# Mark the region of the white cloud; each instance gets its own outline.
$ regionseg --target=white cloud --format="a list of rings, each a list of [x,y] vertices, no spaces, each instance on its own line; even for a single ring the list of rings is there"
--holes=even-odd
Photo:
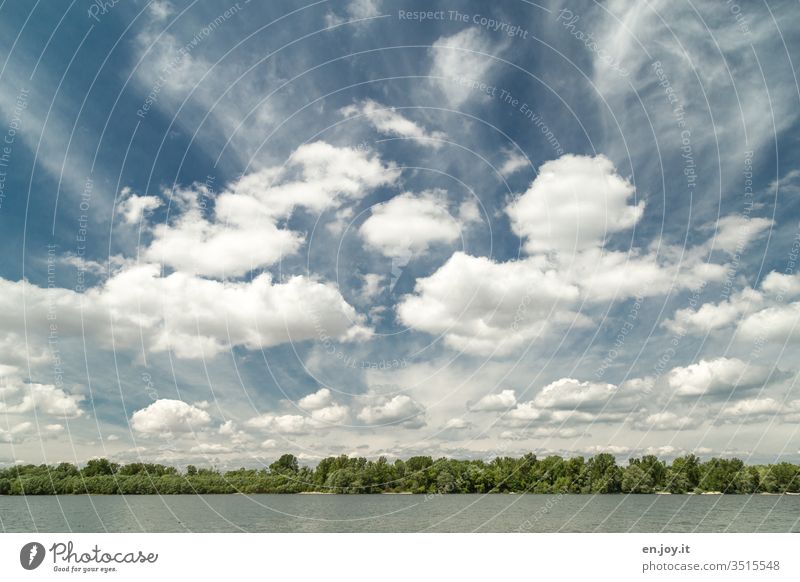
[[[415,329],[435,335],[443,335],[446,344],[455,349],[476,353],[507,354],[523,346],[555,325],[569,324],[576,316],[568,309],[579,297],[579,287],[564,281],[556,272],[547,269],[543,259],[537,258],[498,264],[485,257],[473,257],[457,251],[446,263],[430,276],[416,280],[415,294],[405,296],[396,309],[401,322]],[[586,321],[578,317],[579,324]]]
[[[0,324],[10,332],[27,327],[29,338],[46,338],[48,305],[57,303],[59,331],[63,338],[84,336],[104,345],[111,345],[111,320],[114,324],[114,344],[117,349],[141,347],[142,338],[147,348],[155,352],[171,350],[180,358],[211,357],[234,346],[256,349],[293,341],[297,342],[317,338],[321,331],[331,338],[347,341],[364,337],[365,329],[357,323],[361,318],[333,285],[321,283],[303,276],[292,277],[281,283],[273,283],[271,275],[264,273],[247,282],[220,282],[178,272],[163,277],[157,265],[139,264],[122,269],[102,284],[82,294],[66,289],[46,289],[22,282],[13,283],[0,279]],[[22,316],[23,294],[28,310],[27,321]],[[84,309],[83,305],[92,305],[92,310]]]
[[[506,355],[519,350],[534,339],[566,325],[585,326],[591,321],[587,315],[574,313],[581,299],[586,310],[601,302],[663,295],[679,289],[700,289],[710,282],[725,280],[727,265],[707,262],[710,241],[685,249],[670,245],[656,245],[649,251],[634,247],[625,252],[606,249],[607,236],[635,226],[642,215],[644,203],[628,204],[634,192],[632,184],[618,175],[608,158],[566,155],[544,165],[526,193],[506,207],[514,230],[523,240],[525,250],[532,256],[501,263],[457,252],[432,275],[417,280],[414,293],[403,298],[397,308],[399,320],[409,327],[443,337],[446,344],[453,348],[483,355]],[[753,239],[754,233],[761,232],[770,223],[753,219],[744,236],[737,236],[736,253]],[[741,225],[735,220],[724,220],[721,227],[722,245],[729,250],[730,231],[739,232]]]
[[[180,273],[160,278],[157,267],[142,265],[122,272],[108,281],[102,289],[91,291],[89,295],[96,300],[95,306],[106,307],[116,321],[144,331],[154,351],[173,350],[179,357],[192,358],[214,355],[235,345],[255,349],[292,341],[301,341],[317,337],[320,329],[331,337],[346,339],[356,329],[351,322],[359,319],[353,308],[348,305],[333,286],[316,282],[301,276],[292,277],[283,283],[273,283],[270,275],[265,273],[248,282],[225,284]]]
[[[732,295],[729,300],[718,304],[708,303],[703,304],[697,309],[686,308],[676,311],[672,319],[664,321],[662,325],[671,331],[695,334],[704,334],[711,331],[727,327],[733,324],[745,313],[763,304],[762,294],[747,288],[740,292]]]
[[[530,161],[525,155],[515,150],[510,150],[506,152],[506,158],[499,169],[501,175],[506,178],[526,167],[530,166]]]
[[[163,21],[173,13],[173,7],[170,2],[163,0],[153,0],[149,5],[149,12],[153,19],[157,21]]]
[[[24,421],[16,424],[7,429],[0,428],[0,443],[10,443],[19,444],[28,441],[34,441],[41,443],[43,440],[56,439],[60,437],[64,430],[63,424],[50,424],[43,426],[38,426],[32,422],[28,421]]]
[[[727,405],[721,410],[716,418],[717,423],[728,424],[750,424],[775,420],[776,422],[796,424],[800,421],[800,400],[781,402],[771,397],[758,397],[738,401]]]
[[[243,445],[252,441],[252,437],[245,430],[240,430],[235,422],[229,419],[219,426],[216,433],[223,438],[225,442],[236,446]],[[194,406],[204,409],[199,403]]]
[[[505,411],[515,406],[517,401],[514,390],[504,390],[496,394],[487,394],[474,404],[468,406],[469,410],[474,411]]]
[[[459,206],[458,215],[459,221],[464,225],[472,223],[478,223],[482,221],[482,217],[480,208],[476,199],[472,198],[462,202]]]
[[[618,385],[578,380],[573,378],[562,378],[547,385],[530,401],[520,402],[507,413],[501,415],[500,424],[515,427],[528,427],[534,425],[543,431],[556,429],[565,430],[572,426],[599,423],[621,423],[634,417],[642,411],[651,382],[648,378],[630,380]],[[558,436],[558,432],[550,436]]]
[[[53,385],[34,383],[25,383],[18,378],[11,377],[4,380],[0,385],[0,413],[11,414],[22,414],[36,411],[37,413],[70,418],[76,418],[84,414],[79,405],[83,397],[76,394],[68,394],[62,389]]]
[[[223,194],[218,200],[214,218],[210,220],[205,219],[198,203],[184,212],[173,224],[157,224],[153,230],[153,240],[141,255],[148,261],[161,263],[185,273],[217,277],[238,277],[248,272],[272,265],[284,256],[294,254],[303,242],[300,234],[278,227],[273,218],[264,216],[257,202],[244,196],[227,204]],[[226,205],[236,207],[237,214],[220,218],[219,211]]]
[[[423,127],[397,112],[395,108],[387,107],[369,99],[356,104],[345,107],[340,111],[345,117],[364,116],[380,134],[412,139],[423,145],[437,149],[442,145],[441,141],[447,138],[446,133],[438,131],[429,132]]]
[[[336,425],[344,423],[349,418],[349,408],[343,405],[337,404],[333,404],[328,406],[313,410],[311,414],[312,419],[326,425]]]
[[[439,78],[432,80],[447,99],[450,105],[457,108],[470,98],[474,93],[460,80],[469,79],[486,82],[491,78],[492,68],[495,61],[489,56],[500,52],[503,47],[494,47],[488,38],[478,28],[467,28],[451,36],[438,38],[430,49],[433,61],[428,75]]]
[[[571,378],[562,378],[544,387],[534,400],[534,404],[539,408],[550,409],[577,410],[595,410],[601,407],[620,393],[616,385],[605,383],[581,381]]]
[[[0,428],[0,443],[14,443],[21,442],[23,435],[28,432],[33,423],[28,422],[24,422],[16,425],[8,430]]]
[[[425,425],[424,413],[425,409],[417,402],[407,395],[401,394],[392,397],[375,395],[368,396],[371,402],[361,409],[356,417],[368,425],[380,425],[399,424],[408,428],[418,428]]]
[[[303,242],[302,234],[279,226],[279,221],[288,217],[299,207],[318,213],[337,206],[347,199],[358,199],[377,186],[393,183],[400,174],[393,164],[384,165],[378,157],[353,148],[337,147],[323,142],[300,145],[284,167],[273,167],[249,174],[232,183],[214,199],[206,185],[198,184],[187,190],[179,190],[174,194],[183,211],[174,223],[157,225],[153,231],[153,241],[142,255],[148,260],[160,262],[184,272],[215,277],[238,277],[250,271],[272,265],[284,256],[294,254]],[[208,197],[214,200],[214,208],[210,217],[206,218],[205,201]]]
[[[305,410],[317,410],[329,406],[332,402],[332,391],[328,388],[321,388],[316,392],[308,395],[302,398],[298,401],[298,405]]]
[[[773,305],[751,314],[744,318],[739,325],[742,339],[749,341],[757,341],[762,343],[768,341],[783,345],[788,342],[797,342],[800,338],[800,302],[793,302],[785,305]]]
[[[596,248],[585,250],[569,258],[567,263],[558,262],[558,272],[565,279],[580,287],[582,296],[589,302],[599,302],[637,297],[659,296],[680,289],[696,289],[708,282],[721,280],[724,276],[724,266],[703,262],[696,253],[684,257],[680,267],[664,255],[660,258],[654,253],[644,253],[635,248],[625,252]]]
[[[444,193],[440,191],[427,191],[418,195],[406,192],[372,208],[371,215],[362,225],[358,231],[367,244],[387,256],[394,257],[401,257],[411,253],[424,253],[433,244],[444,244],[451,243],[459,239],[461,232],[461,226],[448,211]]]
[[[737,292],[733,292],[726,300],[715,303],[706,303],[695,309],[687,308],[676,311],[673,317],[662,324],[670,330],[700,335],[736,327],[735,339],[742,341],[755,342],[763,345],[769,342],[782,345],[788,342],[793,342],[800,338],[800,300],[800,274],[787,274],[774,271],[765,276],[757,289],[745,288]]]
[[[776,191],[780,194],[796,194],[800,193],[800,170],[796,169],[792,169],[781,178],[773,180],[766,190],[771,193]]]
[[[571,255],[577,251],[601,246],[610,235],[633,227],[640,219],[644,210],[644,201],[629,206],[629,199],[634,195],[634,188],[632,184],[617,174],[613,164],[609,159],[601,155],[594,157],[567,154],[555,160],[544,163],[539,169],[539,173],[527,191],[507,209],[513,231],[524,240],[525,249],[530,253],[554,251]]]
[[[781,301],[785,299],[795,299],[800,297],[800,274],[787,274],[774,271],[768,274],[761,283],[760,287],[762,291],[773,296]]]
[[[348,15],[355,19],[369,18],[380,15],[381,5],[381,0],[350,0],[346,8]]]
[[[729,254],[741,252],[753,242],[764,235],[774,224],[771,219],[756,217],[751,218],[741,215],[731,215],[722,217],[713,224],[715,234],[709,245],[713,243],[714,248],[721,250]]]
[[[131,420],[131,427],[138,433],[144,436],[163,436],[178,435],[202,430],[210,425],[211,417],[206,411],[182,401],[171,399],[159,399],[148,406],[133,413]]]
[[[247,426],[261,431],[286,435],[302,435],[307,434],[319,426],[310,418],[305,416],[288,414],[284,415],[276,415],[267,413],[251,419],[246,422]]]
[[[471,424],[467,421],[462,418],[452,418],[447,421],[445,425],[445,429],[460,430],[464,430],[470,428]]]
[[[122,192],[123,199],[119,204],[118,211],[122,217],[124,222],[128,224],[138,224],[147,213],[160,207],[163,203],[161,199],[155,196],[140,196],[131,193],[129,188],[124,188]]]
[[[333,425],[341,425],[349,419],[350,413],[349,407],[333,402],[331,391],[325,387],[318,391],[305,397],[298,402],[300,407],[310,411],[310,416],[294,414],[282,414],[266,413],[250,419],[244,424],[251,428],[266,432],[284,435],[294,435],[299,436],[322,431],[329,428]]]
[[[373,273],[368,273],[361,276],[363,282],[360,293],[360,298],[364,301],[370,301],[379,295],[383,290],[383,284],[386,277],[384,275]]]
[[[541,419],[546,416],[546,413],[542,410],[536,407],[533,401],[528,401],[520,403],[506,415],[504,417],[510,424],[521,425],[530,423],[532,421]]]
[[[669,384],[679,396],[693,396],[723,394],[754,388],[763,387],[770,379],[774,372],[768,367],[750,364],[736,358],[720,357],[712,360],[702,360],[697,363],[684,367],[676,367],[671,370],[668,377]]]
[[[645,431],[654,430],[660,431],[675,430],[675,431],[692,429],[700,425],[700,419],[693,418],[686,415],[668,411],[662,411],[656,413],[643,415],[642,418],[636,420],[633,425],[636,429]]]
[[[17,366],[10,365],[6,364],[0,364],[0,379],[4,379],[10,376],[15,376],[18,374],[19,370]]]

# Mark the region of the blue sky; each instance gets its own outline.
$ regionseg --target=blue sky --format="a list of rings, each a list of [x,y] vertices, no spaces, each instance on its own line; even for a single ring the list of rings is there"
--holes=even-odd
[[[800,30],[795,3],[593,3],[344,1],[252,3],[155,1],[76,2],[69,5],[5,1],[0,6],[0,155],[0,462],[82,461],[92,456],[255,466],[288,451],[309,462],[330,454],[485,457],[525,452],[575,454],[737,455],[753,462],[799,457],[800,396],[796,388],[800,283],[797,267],[800,179],[796,128],[800,86],[792,57]]]

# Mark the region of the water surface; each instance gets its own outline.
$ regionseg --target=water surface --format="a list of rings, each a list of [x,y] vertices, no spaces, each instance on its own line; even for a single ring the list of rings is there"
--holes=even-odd
[[[727,495],[494,495],[220,495],[120,496],[0,496],[0,530],[8,532],[236,532],[517,532],[800,532],[800,496]]]

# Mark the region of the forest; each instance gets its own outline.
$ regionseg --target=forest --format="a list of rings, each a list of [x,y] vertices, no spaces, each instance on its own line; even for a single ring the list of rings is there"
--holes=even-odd
[[[652,455],[629,459],[626,466],[619,466],[612,454],[599,454],[587,459],[580,456],[568,458],[553,455],[540,458],[531,453],[518,458],[498,457],[491,460],[458,460],[420,456],[391,462],[384,457],[374,460],[344,455],[322,459],[315,467],[301,466],[295,455],[285,454],[264,469],[244,468],[226,471],[189,465],[183,470],[161,464],[145,463],[118,464],[103,458],[93,459],[80,467],[66,462],[55,465],[17,465],[0,469],[0,495],[103,494],[145,494],[322,493],[353,494],[410,493],[431,495],[465,493],[600,494],[697,493],[752,494],[800,493],[800,466],[785,462],[766,465],[746,465],[739,459],[714,458],[704,461],[694,455],[678,457],[668,464]]]

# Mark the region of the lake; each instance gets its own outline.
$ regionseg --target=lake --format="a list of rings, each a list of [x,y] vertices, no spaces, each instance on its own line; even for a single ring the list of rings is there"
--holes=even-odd
[[[800,496],[732,495],[494,495],[244,495],[98,496],[0,496],[0,530],[7,532],[322,532],[759,532],[800,532]]]

